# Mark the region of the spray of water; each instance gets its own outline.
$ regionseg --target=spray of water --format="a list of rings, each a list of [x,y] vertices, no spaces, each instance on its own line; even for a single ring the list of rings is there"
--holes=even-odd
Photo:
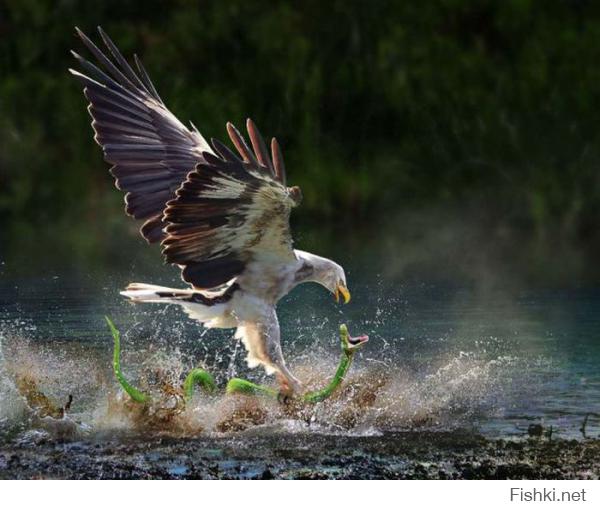
[[[299,403],[284,405],[268,398],[253,396],[197,393],[190,403],[184,404],[181,382],[191,365],[179,349],[162,347],[147,343],[147,347],[129,351],[124,357],[123,366],[129,377],[144,391],[152,395],[152,403],[146,406],[134,402],[120,390],[112,375],[109,348],[72,342],[58,343],[33,342],[24,335],[14,332],[2,336],[0,356],[0,422],[3,430],[28,434],[41,430],[56,437],[73,437],[110,434],[137,435],[159,434],[182,437],[217,434],[238,434],[245,431],[276,433],[307,432],[357,434],[376,434],[381,431],[414,428],[432,429],[470,426],[479,415],[493,412],[499,407],[493,395],[503,394],[506,375],[517,361],[511,358],[482,359],[471,353],[461,353],[439,360],[424,373],[409,370],[387,355],[383,342],[379,353],[369,352],[370,345],[357,360],[343,386],[328,400],[317,404]],[[337,362],[336,355],[323,347],[303,350],[289,362],[309,390],[323,387],[334,372]],[[220,363],[232,372],[232,360],[216,360],[208,369],[217,370]]]

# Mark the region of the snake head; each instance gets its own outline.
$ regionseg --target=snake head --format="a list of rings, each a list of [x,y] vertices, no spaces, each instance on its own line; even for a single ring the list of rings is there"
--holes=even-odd
[[[347,326],[343,323],[340,327],[340,334],[341,346],[344,352],[348,354],[352,354],[366,343],[369,339],[368,335],[362,335],[355,337],[350,336]]]

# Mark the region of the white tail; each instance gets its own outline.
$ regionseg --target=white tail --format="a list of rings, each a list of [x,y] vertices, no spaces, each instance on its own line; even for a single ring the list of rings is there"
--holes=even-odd
[[[190,289],[176,289],[149,284],[139,283],[132,283],[124,290],[119,293],[137,303],[156,303],[181,305],[191,318],[200,321],[208,328],[231,328],[237,326],[237,322],[230,312],[229,307],[229,302],[233,294],[234,288],[227,289],[220,293]]]
[[[149,284],[139,283],[130,283],[126,289],[119,293],[135,302],[162,303],[176,303],[179,301],[191,298],[195,292],[192,289],[188,290],[176,289]]]

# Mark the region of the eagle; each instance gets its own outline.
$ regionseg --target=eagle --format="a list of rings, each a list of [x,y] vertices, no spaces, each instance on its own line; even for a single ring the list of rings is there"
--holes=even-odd
[[[83,85],[96,142],[101,146],[117,188],[125,192],[125,210],[128,215],[143,222],[139,232],[148,243],[160,243],[165,263],[177,265],[188,288],[178,289],[143,283],[130,283],[121,294],[134,302],[176,304],[207,328],[236,328],[235,337],[244,343],[249,367],[262,366],[268,374],[275,375],[281,392],[286,395],[301,391],[302,385],[286,365],[282,351],[276,307],[279,300],[301,283],[316,281],[332,293],[337,301],[349,302],[350,297],[343,268],[331,260],[294,248],[289,223],[290,211],[301,203],[302,193],[298,186],[287,187],[283,154],[276,139],[271,140],[270,153],[256,125],[248,118],[246,125],[250,146],[234,125],[227,122],[226,129],[235,151],[213,137],[209,144],[192,122],[189,129],[166,107],[139,58],[134,54],[135,71],[104,31],[98,26],[99,36],[108,51],[104,52],[77,27],[75,32],[96,60],[98,66],[72,51],[80,70],[68,69]]]

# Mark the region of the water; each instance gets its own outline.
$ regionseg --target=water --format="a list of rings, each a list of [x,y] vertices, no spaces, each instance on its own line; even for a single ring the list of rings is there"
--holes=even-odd
[[[530,425],[539,423],[556,437],[581,438],[580,426],[588,413],[587,435],[597,437],[600,432],[600,290],[477,291],[450,284],[395,281],[377,274],[364,273],[356,262],[348,271],[353,300],[345,307],[337,306],[322,288],[304,285],[282,301],[279,310],[285,354],[289,365],[312,389],[324,385],[335,370],[338,357],[337,326],[347,322],[352,334],[367,333],[372,340],[356,357],[344,389],[327,402],[309,408],[285,409],[276,402],[244,397],[198,395],[187,409],[151,417],[142,414],[121,393],[111,374],[112,341],[102,317],[110,315],[123,333],[123,366],[126,374],[158,395],[160,384],[176,389],[187,370],[198,365],[209,369],[222,387],[230,377],[239,376],[258,382],[272,382],[260,371],[245,368],[243,347],[231,339],[231,331],[204,331],[176,307],[130,305],[117,294],[130,280],[179,285],[176,273],[168,268],[149,271],[143,267],[98,271],[90,275],[65,270],[43,275],[12,277],[5,271],[0,289],[0,429],[12,441],[32,441],[41,434],[72,439],[134,434],[149,438],[158,433],[183,437],[247,437],[247,433],[274,435],[279,434],[369,436],[406,431],[439,431],[468,430],[492,438],[524,438]],[[37,417],[23,400],[24,383],[60,406],[74,396],[67,420]],[[169,468],[174,475],[186,475],[186,464],[172,459]],[[162,406],[171,409],[177,403],[163,395]]]

